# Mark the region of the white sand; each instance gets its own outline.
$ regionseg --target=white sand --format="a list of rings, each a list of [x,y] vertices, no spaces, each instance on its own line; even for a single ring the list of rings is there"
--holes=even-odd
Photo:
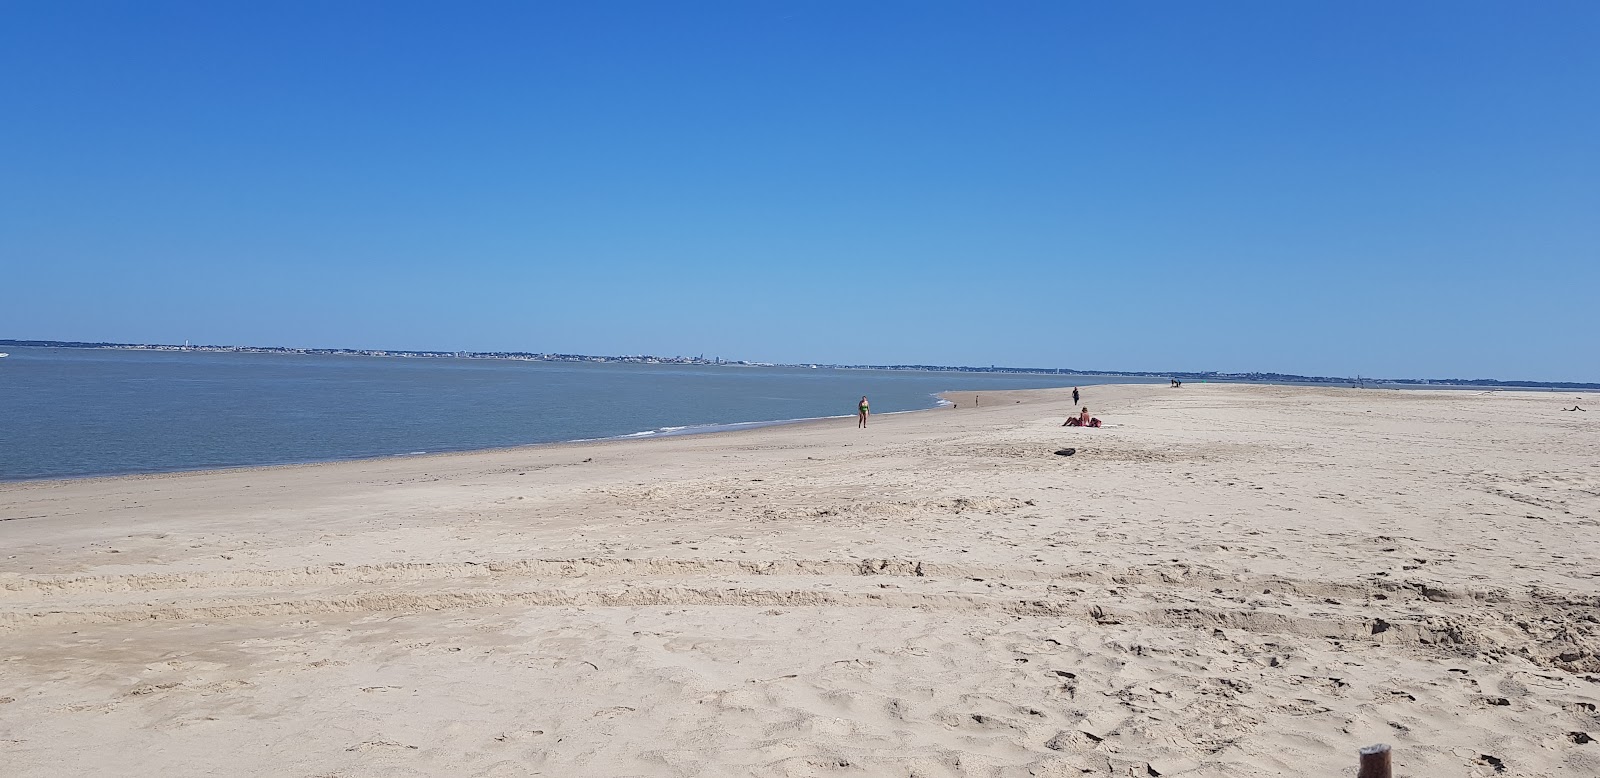
[[[1563,413],[1573,394],[1339,390],[1193,385],[1087,387],[1085,400],[1112,428],[1060,428],[1070,409],[1063,392],[984,393],[984,406],[878,418],[862,433],[852,419],[717,435],[323,465],[101,480],[0,485],[0,775],[117,775],[334,776],[621,775],[940,776],[1350,776],[1360,745],[1393,743],[1398,776],[1600,776],[1600,695],[1600,411]]]

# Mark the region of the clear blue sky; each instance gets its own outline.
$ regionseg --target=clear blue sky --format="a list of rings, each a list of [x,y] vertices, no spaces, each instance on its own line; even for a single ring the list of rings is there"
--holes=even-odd
[[[980,364],[1600,381],[1600,2],[1062,2],[305,3],[0,1],[0,337],[98,340],[712,355],[753,360]]]

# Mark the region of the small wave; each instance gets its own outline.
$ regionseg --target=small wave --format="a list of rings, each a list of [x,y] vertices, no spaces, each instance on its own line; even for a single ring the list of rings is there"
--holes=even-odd
[[[850,416],[839,415],[826,417],[812,417],[774,420],[717,423],[663,427],[651,430],[618,435],[608,438],[598,438],[578,439],[568,442],[588,442],[600,440],[617,440],[697,434],[742,430],[799,423],[824,419],[844,419]]]
[[[740,424],[707,424],[701,425],[667,426],[649,430],[619,435],[614,439],[626,439],[650,437],[671,435],[688,431],[698,432],[734,428],[741,426]]]

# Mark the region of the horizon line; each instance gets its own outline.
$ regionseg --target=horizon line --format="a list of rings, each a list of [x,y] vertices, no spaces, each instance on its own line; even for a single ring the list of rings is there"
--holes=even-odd
[[[129,350],[195,350],[270,353],[281,352],[311,354],[440,358],[515,359],[524,361],[623,360],[654,360],[690,364],[848,369],[916,370],[963,372],[1000,372],[1067,375],[1099,375],[1136,377],[1169,376],[1173,378],[1229,378],[1247,380],[1297,380],[1314,383],[1352,383],[1359,386],[1365,383],[1560,388],[1600,390],[1600,383],[1576,381],[1525,381],[1484,378],[1386,378],[1361,376],[1311,376],[1270,371],[1164,371],[1088,370],[1069,368],[911,364],[851,364],[820,362],[785,363],[714,358],[641,354],[623,355],[598,355],[558,352],[413,349],[204,344],[131,343],[107,341],[80,341],[0,339],[0,345],[15,347],[74,348],[111,348]]]

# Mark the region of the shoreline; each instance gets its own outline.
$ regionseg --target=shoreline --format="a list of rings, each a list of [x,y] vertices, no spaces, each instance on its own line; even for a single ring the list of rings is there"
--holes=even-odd
[[[854,415],[842,415],[759,421],[751,421],[682,426],[597,438],[585,438],[513,445],[438,450],[409,453],[394,453],[270,463],[136,471],[119,473],[8,479],[0,477],[0,492],[11,486],[150,479],[210,474],[322,467],[349,464],[464,456],[538,450],[594,444],[614,444],[694,436],[719,435],[755,431],[773,427],[799,426],[837,420],[854,419]],[[940,403],[928,408],[873,413],[874,418],[943,410],[951,407],[943,396],[952,392],[934,394]],[[1037,390],[996,390],[996,395],[1005,391],[1041,391]],[[1112,383],[1097,386],[1118,386]]]
[[[664,433],[636,433],[600,438],[588,438],[488,447],[438,450],[409,453],[392,453],[286,462],[126,472],[122,473],[13,479],[0,479],[0,491],[15,486],[142,480],[262,471],[279,471],[374,463],[413,461],[557,449],[567,447],[642,442],[669,438],[747,432],[778,426],[794,426],[852,417],[838,416],[758,422],[742,422],[729,425],[700,425],[716,429],[686,429]],[[894,412],[897,413],[919,413],[939,408]]]
[[[638,441],[674,437],[720,434],[855,418],[853,414],[840,415],[715,423],[669,427],[597,438],[581,438],[500,446],[473,447],[405,453],[389,453],[266,463],[141,470],[113,473],[15,478],[0,477],[0,490],[13,485],[151,478],[210,473],[323,466],[352,463],[505,452],[582,444]],[[953,390],[931,394],[935,402],[931,407],[873,413],[874,418],[947,409],[953,404],[945,396],[970,393],[970,390]],[[1041,391],[1050,387],[1041,388],[978,390],[986,393],[999,394],[1014,392]],[[1094,386],[1133,386],[1146,384],[1095,384]]]
[[[452,457],[546,449],[591,444],[607,444],[755,431],[771,427],[796,426],[855,418],[851,413],[841,415],[664,427],[658,429],[598,438],[582,438],[511,445],[446,449],[409,453],[391,453],[268,463],[143,470],[129,472],[21,478],[0,478],[0,490],[15,486],[124,480],[139,480],[207,474],[322,467],[346,464]],[[1313,390],[1366,391],[1389,389],[1410,392],[1457,392],[1479,388],[1467,386],[1401,385],[1360,387],[1317,384],[1218,381],[1191,386],[1295,387]],[[937,403],[931,407],[872,414],[874,418],[951,409],[960,405],[951,398],[975,394],[1002,397],[1023,393],[1063,391],[1061,387],[978,390],[951,390],[932,394]],[[1507,388],[1495,387],[1482,390],[1480,394],[1532,393],[1546,395],[1563,390],[1523,387]],[[1091,384],[1094,388],[1162,386],[1149,382],[1120,384]]]

